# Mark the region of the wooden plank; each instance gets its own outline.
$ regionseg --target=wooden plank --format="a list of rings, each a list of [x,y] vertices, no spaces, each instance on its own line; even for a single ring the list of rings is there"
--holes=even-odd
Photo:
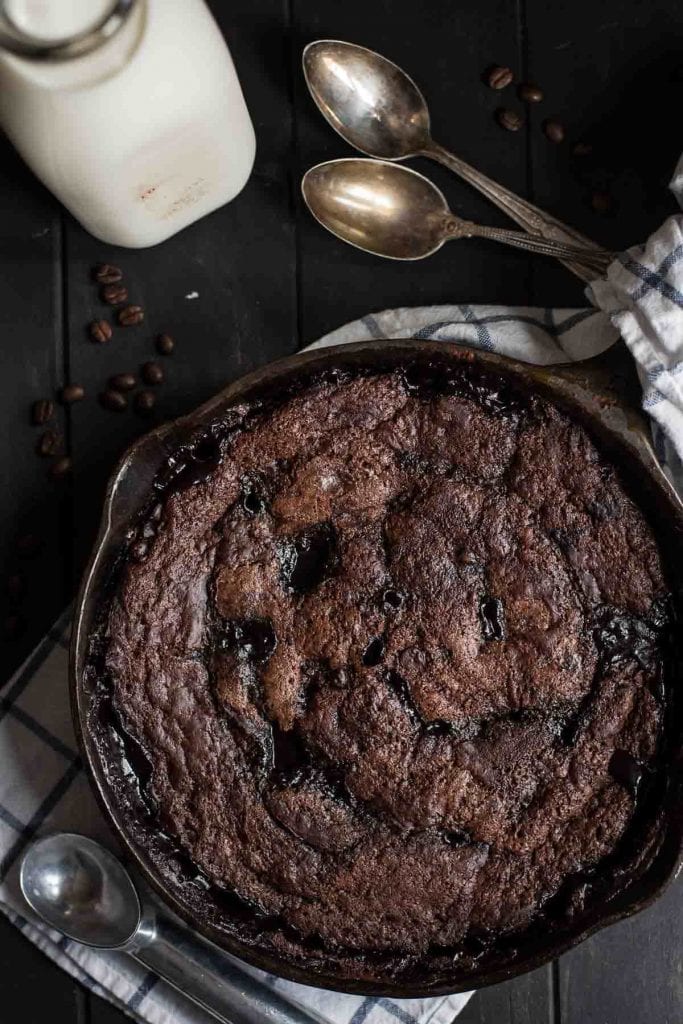
[[[30,423],[30,403],[41,397],[54,398],[62,378],[62,338],[59,257],[61,237],[59,207],[32,176],[5,141],[0,152],[0,219],[3,237],[0,246],[0,377],[3,399],[3,429],[0,433],[0,458],[3,466],[0,522],[0,685],[4,683],[50,626],[65,604],[65,569],[68,553],[63,544],[69,492],[68,482],[50,480],[46,469],[50,462],[36,456],[34,447],[42,431]],[[17,613],[26,623],[19,639],[5,639],[5,619]],[[40,542],[40,551],[27,558],[19,539],[33,532]],[[15,599],[7,593],[8,578],[20,575],[23,594]],[[64,414],[59,410],[52,425],[64,432]]]
[[[88,1024],[130,1024],[130,1018],[116,1007],[102,999],[91,995],[90,1000],[90,1015],[88,1020]]]
[[[69,481],[54,482],[47,475],[47,463],[35,455],[34,448],[42,430],[30,424],[29,407],[36,398],[54,398],[63,378],[60,251],[61,245],[61,217],[58,205],[31,175],[5,140],[0,151],[0,219],[4,233],[0,251],[0,379],[2,383],[4,429],[0,433],[3,499],[0,505],[0,603],[3,624],[8,615],[20,614],[26,627],[17,640],[8,640],[0,634],[0,685],[5,682],[56,619],[67,601],[70,519]],[[81,997],[74,982],[50,962],[2,917],[0,921],[0,942],[3,952],[3,969],[0,973],[0,1017],[4,1024],[58,1019],[76,1021]],[[18,573],[23,583],[23,594],[16,599],[7,593],[7,580]],[[32,532],[39,541],[39,550],[22,554],[20,540]],[[51,425],[64,433],[67,418],[60,409]]]
[[[350,156],[355,152],[323,121],[307,92],[300,69],[301,47],[313,38],[343,38],[373,48],[396,62],[414,78],[428,99],[436,139],[520,193],[526,185],[526,147],[522,136],[503,131],[494,121],[493,113],[501,103],[501,95],[483,85],[480,77],[486,66],[496,61],[520,67],[515,6],[502,0],[486,0],[476,4],[454,4],[448,0],[433,0],[420,7],[383,0],[368,4],[361,0],[306,2],[294,1],[293,73],[298,145],[297,179],[310,166],[322,160]],[[315,222],[298,200],[302,334],[307,342],[353,318],[390,307],[459,302],[525,302],[529,257],[497,244],[474,240],[454,241],[422,263],[396,263],[365,254],[333,238]],[[408,165],[423,172],[442,189],[455,212],[487,224],[508,223],[499,211],[451,173],[428,160],[411,160]]]
[[[618,249],[641,243],[677,207],[667,187],[680,153],[680,140],[662,128],[659,110],[674,109],[683,97],[683,84],[680,79],[680,40],[683,35],[683,6],[664,0],[625,0],[621,3],[599,0],[584,17],[573,0],[526,0],[528,59],[525,75],[543,89],[544,101],[528,108],[532,187],[535,201],[609,248]],[[538,303],[560,305],[585,305],[581,285],[550,260],[535,262],[532,285]],[[555,146],[542,134],[542,122],[549,117],[560,119],[566,127],[567,141]],[[590,194],[596,189],[612,195],[615,207],[606,215],[595,214],[590,205]],[[591,157],[572,158],[572,145],[580,139],[595,146]]]
[[[508,982],[481,990],[475,993],[457,1019],[458,1024],[541,1024],[546,1021],[552,1021],[552,966],[548,965],[533,972]]]
[[[91,545],[101,506],[104,483],[125,447],[153,424],[174,417],[197,406],[236,376],[296,348],[294,249],[288,169],[291,141],[288,54],[284,40],[285,16],[281,0],[262,0],[257,7],[244,1],[228,5],[212,5],[230,44],[259,137],[255,172],[242,194],[233,202],[158,247],[146,250],[122,250],[102,245],[69,219],[67,224],[68,282],[68,314],[72,378],[85,386],[88,398],[74,410],[72,432],[74,449],[77,563],[80,567]],[[145,421],[130,409],[121,414],[103,410],[96,398],[111,373],[138,370],[141,363],[156,357],[153,340],[157,331],[169,331],[176,339],[176,351],[163,362],[168,381],[158,388],[158,402],[154,415]],[[147,318],[141,327],[115,329],[114,339],[107,345],[94,345],[85,336],[85,326],[94,317],[109,315],[90,279],[90,267],[102,259],[122,266],[131,300],[144,306]]]
[[[679,1024],[683,1018],[683,920],[681,913],[683,884],[679,879],[654,906],[634,917],[601,932],[562,958],[560,962],[560,988],[562,1024]]]
[[[47,1021],[57,1024],[85,1024],[81,1009],[84,1004],[84,991],[30,942],[22,936],[4,917],[0,915],[0,945],[2,949],[3,961],[0,976],[0,1019],[3,1024],[42,1024]]]

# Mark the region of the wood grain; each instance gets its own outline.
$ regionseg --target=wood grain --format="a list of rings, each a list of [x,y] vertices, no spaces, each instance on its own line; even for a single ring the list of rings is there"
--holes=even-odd
[[[29,653],[64,606],[66,599],[66,573],[70,558],[68,545],[64,545],[64,516],[68,512],[69,482],[57,484],[48,477],[48,462],[36,456],[35,447],[42,430],[30,424],[31,402],[42,397],[54,399],[63,377],[60,250],[61,246],[60,210],[50,195],[30,176],[15,153],[4,141],[0,149],[0,222],[3,231],[0,246],[0,383],[2,390],[2,429],[0,433],[0,463],[2,467],[2,497],[0,507],[0,665],[2,683]],[[16,612],[25,620],[25,628],[18,640],[7,642],[1,630],[7,616]],[[25,596],[17,603],[7,596],[7,577],[19,573],[24,581]],[[40,540],[40,551],[27,558],[22,555],[20,540],[30,532]],[[67,417],[59,410],[50,426],[64,433]]]

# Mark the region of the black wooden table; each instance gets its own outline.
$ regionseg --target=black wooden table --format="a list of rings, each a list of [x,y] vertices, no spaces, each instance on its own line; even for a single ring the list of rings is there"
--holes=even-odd
[[[1,597],[9,629],[17,600],[24,631],[0,644],[1,679],[10,675],[72,596],[96,527],[105,480],[117,456],[147,425],[132,412],[108,413],[95,400],[107,377],[154,358],[153,333],[168,330],[177,338],[151,423],[185,412],[249,369],[296,350],[339,324],[369,312],[402,305],[476,302],[578,306],[585,303],[580,283],[558,265],[483,242],[458,242],[418,265],[383,262],[338,243],[320,229],[303,210],[297,185],[306,166],[351,152],[319,117],[306,93],[300,70],[301,47],[316,36],[351,39],[383,52],[411,72],[429,97],[436,137],[480,168],[605,244],[619,249],[642,240],[675,207],[665,188],[683,141],[675,131],[683,104],[683,7],[674,0],[428,0],[411,4],[404,0],[215,0],[212,6],[230,44],[255,124],[259,146],[254,174],[238,200],[158,248],[140,252],[110,249],[86,234],[56,203],[6,145],[0,150],[0,358],[3,420],[0,567],[6,580],[19,572],[26,594]],[[553,965],[475,996],[459,1019],[464,1024],[677,1024],[683,1020],[683,926],[680,913],[681,887],[674,884],[654,908],[591,939]],[[121,1024],[121,1015],[71,982],[1,920],[0,1021],[4,1024]],[[147,317],[143,327],[118,330],[109,345],[92,345],[84,329],[91,318],[105,314],[88,273],[102,259],[119,264]],[[83,384],[87,398],[59,414],[73,466],[73,476],[55,481],[34,452],[38,431],[29,425],[28,406],[69,381]],[[517,134],[502,131],[492,116],[500,104],[523,110],[511,87],[501,95],[482,85],[481,72],[493,62],[511,65],[518,77],[538,82],[546,95]],[[456,212],[492,224],[506,223],[493,207],[445,171],[427,164],[421,167],[444,191]],[[554,116],[565,122],[568,142],[553,146],[541,132],[542,120]],[[572,141],[593,142],[593,157],[571,157]],[[591,209],[590,195],[611,196],[608,214]],[[32,532],[41,542],[31,558],[19,542]]]

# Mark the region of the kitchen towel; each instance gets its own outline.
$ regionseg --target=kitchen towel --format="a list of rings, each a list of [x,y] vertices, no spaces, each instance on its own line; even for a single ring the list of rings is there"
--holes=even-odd
[[[605,280],[594,281],[586,293],[592,302],[606,313],[633,355],[643,389],[642,407],[652,418],[656,451],[668,474],[680,492],[683,483],[683,297],[683,215],[673,215],[643,244],[622,252],[610,266]],[[683,155],[676,168],[670,187],[679,205],[683,208]]]

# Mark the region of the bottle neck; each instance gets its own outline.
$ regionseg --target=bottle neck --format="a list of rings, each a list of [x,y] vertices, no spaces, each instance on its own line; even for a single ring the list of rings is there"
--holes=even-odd
[[[103,46],[124,26],[139,0],[0,0],[0,49],[18,56],[41,62],[64,62],[89,54]]]

